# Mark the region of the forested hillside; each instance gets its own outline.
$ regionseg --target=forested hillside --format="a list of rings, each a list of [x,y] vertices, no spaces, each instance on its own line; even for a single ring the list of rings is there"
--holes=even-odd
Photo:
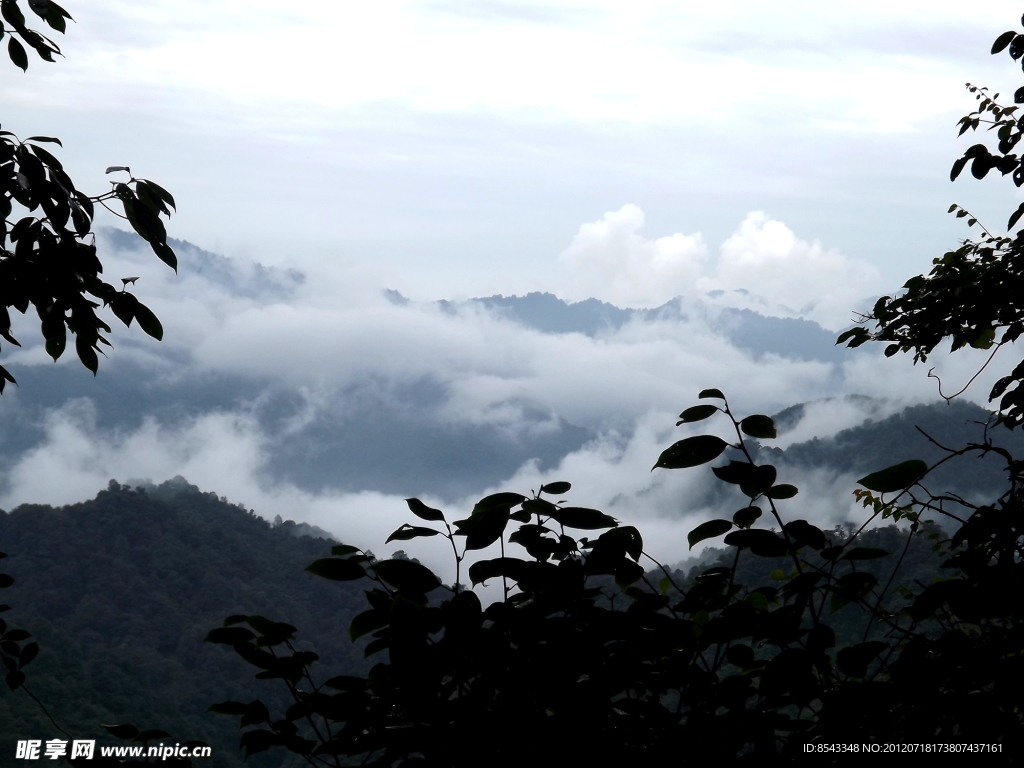
[[[214,747],[214,765],[241,765],[236,725],[225,718],[205,713],[210,704],[229,698],[268,695],[253,684],[245,664],[227,648],[203,643],[206,633],[233,612],[265,614],[310,630],[301,635],[299,648],[312,643],[324,658],[323,674],[366,671],[360,649],[348,640],[348,624],[360,608],[354,598],[361,593],[360,584],[333,585],[304,571],[305,567],[329,548],[325,540],[289,535],[288,526],[274,527],[249,512],[178,479],[146,492],[113,483],[93,500],[67,507],[24,506],[0,517],[0,534],[10,555],[4,569],[17,580],[4,597],[13,607],[3,617],[10,624],[28,629],[40,643],[40,654],[33,664],[29,689],[44,702],[57,723],[78,738],[97,738],[100,743],[115,743],[99,725],[125,722],[168,730],[176,740],[205,740]],[[24,691],[0,690],[0,743],[11,746],[17,739],[57,737],[54,728]],[[262,756],[249,762],[253,765],[282,765],[280,756]]]
[[[958,400],[947,405],[942,402],[912,406],[884,419],[870,420],[856,427],[840,431],[832,437],[795,443],[784,450],[765,447],[765,460],[795,467],[823,469],[861,476],[873,470],[879,462],[893,464],[912,459],[921,459],[930,465],[947,455],[939,445],[958,448],[970,442],[983,443],[986,435],[993,445],[1007,449],[1014,455],[1024,455],[1024,434],[1001,426],[985,429],[990,412],[974,404]],[[995,453],[984,456],[973,455],[959,457],[936,468],[928,477],[927,487],[935,493],[954,491],[978,503],[990,502],[1005,490],[1006,479],[1005,464]],[[776,423],[796,422],[805,406],[797,405],[775,416]]]

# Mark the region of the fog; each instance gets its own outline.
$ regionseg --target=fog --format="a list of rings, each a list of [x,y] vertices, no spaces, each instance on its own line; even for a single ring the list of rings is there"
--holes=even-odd
[[[755,211],[715,250],[696,234],[646,240],[641,209],[628,204],[588,224],[552,260],[552,291],[570,299],[596,298],[637,308],[669,304],[662,312],[630,314],[621,324],[568,333],[545,332],[478,302],[412,301],[388,291],[371,269],[344,262],[273,269],[179,243],[180,274],[175,275],[125,233],[101,232],[100,251],[109,277],[140,276],[135,290],[164,323],[165,340],[158,344],[134,328],[114,327],[112,350],[95,379],[69,355],[55,365],[44,355],[32,318],[17,318],[15,332],[25,346],[4,356],[21,385],[4,393],[0,405],[5,431],[1,505],[8,510],[22,503],[69,504],[91,497],[111,479],[163,481],[179,475],[270,520],[276,515],[319,526],[347,541],[386,554],[385,536],[410,518],[403,498],[417,496],[455,519],[484,494],[507,489],[527,494],[553,479],[571,481],[570,504],[599,508],[642,530],[652,555],[671,563],[687,557],[686,533],[704,518],[732,515],[743,499],[723,496],[708,468],[650,471],[662,449],[700,428],[734,438],[724,417],[676,428],[675,419],[707,386],[723,389],[735,414],[776,413],[796,403],[809,403],[773,444],[782,448],[894,413],[909,404],[937,401],[936,382],[905,356],[887,360],[872,346],[824,359],[740,348],[723,318],[730,306],[817,323],[833,332],[849,327],[852,311],[885,290],[873,268],[819,243],[805,241],[783,224]],[[828,527],[858,514],[851,495],[856,479],[819,470],[779,478],[802,489],[795,499],[781,503],[787,519],[803,517]],[[966,382],[987,356],[974,350],[931,360],[947,391]],[[445,563],[442,547],[414,542],[403,548],[431,565]],[[998,359],[965,396],[982,403],[991,383],[1002,371]]]

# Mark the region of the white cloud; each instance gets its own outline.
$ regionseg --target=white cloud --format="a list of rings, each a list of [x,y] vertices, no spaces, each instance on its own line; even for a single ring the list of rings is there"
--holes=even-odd
[[[877,269],[866,262],[848,257],[835,250],[824,248],[820,242],[809,242],[799,239],[784,223],[772,219],[763,212],[756,211],[749,214],[737,231],[722,244],[714,275],[701,284],[727,289],[747,288],[779,305],[791,307],[792,313],[818,322],[825,327],[833,330],[847,327],[852,319],[852,308],[882,288],[881,276]]]
[[[576,300],[597,297],[623,307],[646,307],[657,306],[680,294],[691,294],[695,283],[703,273],[707,255],[707,248],[700,233],[691,236],[676,234],[654,240],[647,239],[638,232],[644,225],[644,212],[636,205],[626,204],[620,210],[605,213],[600,221],[583,224],[568,248],[559,255],[558,263],[564,274],[560,294]]]
[[[621,306],[656,307],[679,295],[691,300],[704,300],[708,291],[726,292],[719,302],[781,316],[800,316],[832,329],[849,326],[852,308],[881,288],[881,274],[870,264],[797,237],[786,225],[757,210],[749,214],[736,230],[721,246],[717,259],[711,259],[701,234],[676,234],[651,240],[641,234],[645,216],[639,207],[629,203],[617,211],[607,212],[600,221],[583,224],[569,247],[558,257],[563,295],[579,300],[593,296]]]
[[[251,509],[269,521],[276,515],[322,527],[347,542],[385,556],[402,547],[450,580],[455,574],[447,546],[434,539],[408,544],[383,542],[392,531],[413,519],[403,498],[372,491],[307,493],[288,483],[268,483],[265,468],[273,459],[273,448],[247,413],[210,413],[168,429],[150,421],[132,432],[115,432],[98,429],[93,409],[86,401],[75,401],[47,416],[45,441],[8,470],[9,489],[0,502],[7,509],[26,502],[56,505],[74,503],[92,496],[113,478],[123,482],[135,478],[161,482],[180,474],[204,491],[210,491]],[[707,467],[676,471],[650,470],[659,453],[674,441],[697,431],[673,429],[673,414],[652,412],[643,415],[628,438],[611,431],[567,456],[557,466],[544,473],[531,461],[502,484],[449,504],[425,495],[423,501],[443,509],[449,521],[468,515],[478,498],[505,489],[526,495],[551,480],[569,480],[574,486],[565,499],[571,505],[602,509],[622,524],[637,526],[645,538],[646,551],[666,564],[684,558],[689,550],[685,535],[705,518],[730,516],[737,499],[726,503],[727,513],[718,505],[707,505],[708,493],[717,482]],[[815,471],[785,481],[799,483],[804,494],[786,505],[787,520],[804,517],[827,528],[856,514],[849,492],[853,480]],[[724,419],[701,431],[726,433]],[[472,553],[467,563],[497,553],[486,551]]]
[[[808,441],[814,438],[825,439],[831,437],[844,430],[858,426],[869,420],[878,421],[900,411],[911,403],[897,396],[891,399],[838,398],[812,402],[805,405],[800,420],[790,429],[785,431],[771,445],[784,449],[796,443]]]
[[[450,518],[467,513],[487,490],[529,491],[552,479],[573,482],[572,504],[597,507],[642,530],[655,557],[675,562],[687,553],[685,534],[703,519],[724,514],[705,500],[715,482],[707,470],[649,472],[660,451],[690,431],[673,427],[675,413],[695,403],[698,391],[709,386],[724,390],[737,414],[773,413],[792,404],[849,392],[914,402],[936,401],[934,383],[907,359],[855,353],[843,364],[765,356],[755,359],[714,332],[701,311],[650,322],[635,321],[597,336],[539,333],[475,306],[447,312],[426,302],[397,305],[384,299],[369,277],[340,268],[315,271],[285,299],[241,295],[222,280],[184,269],[178,278],[149,255],[118,252],[103,256],[110,275],[143,274],[136,291],[164,320],[167,340],[161,346],[133,330],[115,329],[113,355],[136,359],[152,369],[154,382],[174,378],[181,401],[188,402],[190,381],[208,374],[229,374],[301,394],[299,407],[278,426],[279,434],[293,435],[360,404],[345,402],[349,386],[372,387],[386,409],[391,389],[437,383],[440,394],[419,415],[449,423],[487,426],[510,438],[558,429],[558,419],[591,429],[598,437],[546,469],[528,460],[501,482],[445,506]],[[90,497],[110,479],[149,478],[158,482],[181,474],[202,488],[241,502],[271,520],[276,514],[318,525],[354,543],[388,554],[383,539],[408,517],[403,500],[370,487],[312,492],[272,473],[275,445],[258,416],[258,402],[221,407],[176,420],[145,419],[141,426],[121,431],[100,429],[93,406],[79,399],[46,415],[43,442],[7,464],[4,507],[26,502],[64,504]],[[701,268],[736,277],[763,271],[762,284],[773,279],[768,265],[840,278],[858,273],[842,257],[801,241],[781,224],[757,215],[748,219],[716,265],[694,260]],[[690,253],[673,238],[651,241],[641,237],[642,212],[629,206],[591,226],[578,240],[600,257],[634,264],[638,272],[683,273],[672,259]],[[851,479],[808,473],[792,479],[803,491],[786,509],[828,527],[853,514]],[[854,425],[869,414],[838,401],[808,407],[804,420],[780,445]],[[966,381],[985,356],[969,351],[933,360],[950,386]],[[426,545],[422,559],[437,567],[448,567],[445,558]],[[998,369],[994,366],[971,391],[984,395]],[[30,344],[19,362],[31,364],[40,347]]]

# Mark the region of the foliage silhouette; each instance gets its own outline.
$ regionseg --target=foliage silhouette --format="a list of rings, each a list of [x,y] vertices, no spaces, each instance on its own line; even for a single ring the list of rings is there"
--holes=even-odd
[[[542,755],[546,761],[722,763],[804,759],[808,750],[833,763],[844,752],[901,744],[910,752],[973,751],[1000,765],[1018,760],[1024,719],[1019,693],[1024,680],[1024,636],[1019,596],[1023,586],[1021,489],[1023,464],[990,441],[990,430],[1024,422],[1024,363],[994,388],[993,399],[1014,386],[981,440],[956,449],[936,443],[942,457],[929,464],[915,457],[864,475],[855,494],[869,514],[859,529],[846,535],[783,517],[785,502],[799,492],[771,464],[758,463],[758,442],[776,436],[768,416],[734,414],[721,390],[707,389],[680,416],[680,425],[725,418],[729,439],[711,433],[686,437],[663,451],[654,469],[685,470],[725,458],[712,472],[746,499],[731,518],[707,521],[690,533],[690,545],[723,536],[732,557],[683,585],[663,568],[659,583],[640,564],[645,555],[641,533],[595,510],[573,508],[551,500],[569,491],[569,483],[548,484],[529,496],[504,492],[481,500],[468,518],[449,523],[444,514],[410,498],[410,512],[433,527],[404,525],[390,538],[444,537],[456,561],[456,584],[446,588],[424,567],[397,560],[380,561],[354,546],[340,545],[307,570],[339,582],[367,579],[367,610],[352,619],[351,637],[371,636],[365,654],[379,659],[367,675],[314,680],[314,655],[294,649],[295,627],[258,616],[232,615],[206,639],[228,645],[261,671],[257,678],[281,680],[295,703],[277,715],[260,701],[216,703],[210,710],[239,718],[246,756],[282,746],[318,765],[517,765]],[[1024,333],[1020,307],[1024,238],[997,238],[988,234],[937,260],[930,276],[911,278],[900,297],[881,299],[874,308],[875,332],[861,325],[841,335],[837,343],[887,342],[886,355],[912,350],[921,361],[946,337],[961,347],[997,348]],[[933,469],[967,453],[1002,457],[1010,484],[995,502],[983,505],[929,492],[924,483]],[[977,179],[995,167],[1024,185],[1024,167],[1011,151],[1024,127],[982,89],[969,86],[982,103],[960,123],[962,132],[977,128],[987,112],[1000,138],[999,156],[976,144],[953,166],[953,179],[970,160]],[[901,606],[890,592],[912,552],[928,544],[950,576],[898,590]],[[875,546],[865,529],[878,519],[909,522],[910,533],[899,553]],[[474,562],[467,574],[474,585],[500,578],[502,598],[485,606],[474,591],[458,584],[467,552],[484,549],[498,556]],[[865,619],[855,641],[838,645],[836,627],[857,610]],[[746,563],[764,561],[776,566],[768,584],[745,584]],[[993,54],[1007,47],[1014,60],[1024,57],[1024,34],[1008,32],[995,41]],[[925,515],[945,516],[958,528],[946,539]]]
[[[102,305],[128,327],[134,319],[147,335],[161,340],[164,331],[155,314],[126,289],[139,278],[122,278],[120,289],[102,279],[103,265],[97,257],[92,225],[97,203],[129,221],[134,230],[149,243],[158,258],[176,270],[176,259],[160,215],[168,216],[175,205],[173,197],[155,182],[134,177],[127,166],[110,166],[105,173],[125,174],[128,180],[112,182],[110,191],[91,196],[80,192],[59,161],[44,145],[63,146],[58,138],[33,135],[22,141],[12,131],[0,130],[0,336],[10,344],[21,346],[11,331],[10,308],[25,314],[31,305],[39,317],[46,351],[56,362],[66,350],[69,331],[75,338],[75,349],[80,362],[96,375],[102,345],[111,346],[104,334],[112,330],[95,312]],[[30,28],[19,0],[0,0],[0,39],[7,35],[8,57],[25,73],[29,63],[26,44],[44,61],[54,62],[54,55],[61,55],[58,44],[37,29]],[[0,662],[4,667],[6,685],[35,698],[25,686],[24,668],[38,656],[38,645],[24,629],[9,627],[0,619]],[[27,7],[53,30],[64,34],[70,14],[52,0],[28,0]],[[0,365],[0,392],[16,379]],[[156,731],[135,731],[127,737],[143,743]],[[8,574],[0,574],[0,589],[10,587],[14,579]],[[116,213],[109,204],[116,200],[124,214]],[[0,613],[10,607],[3,603]]]

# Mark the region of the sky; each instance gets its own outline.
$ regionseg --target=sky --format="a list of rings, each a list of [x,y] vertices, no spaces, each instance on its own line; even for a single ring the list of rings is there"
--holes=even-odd
[[[1010,182],[949,184],[948,167],[971,139],[955,139],[955,121],[972,108],[965,80],[1011,91],[1016,85],[1012,61],[987,53],[993,38],[1019,20],[1016,3],[900,2],[704,2],[511,0],[301,3],[97,0],[81,7],[68,3],[76,22],[62,41],[66,59],[52,65],[34,60],[25,76],[8,66],[0,81],[7,126],[20,134],[53,133],[65,140],[64,158],[82,188],[100,191],[106,165],[124,165],[172,190],[180,204],[170,233],[220,253],[282,264],[335,261],[360,265],[408,296],[431,299],[564,288],[558,261],[587,225],[632,205],[644,212],[636,234],[657,243],[680,235],[700,245],[712,259],[755,211],[784,224],[801,240],[872,266],[880,273],[879,290],[892,290],[965,235],[945,210],[954,199],[997,224],[1016,194]],[[659,303],[641,290],[623,294],[636,302]]]
[[[80,7],[67,0],[73,17],[58,64],[32,60],[27,74],[0,67],[3,129],[62,138],[61,160],[82,189],[99,193],[107,165],[123,165],[171,190],[179,204],[167,232],[198,247],[180,249],[177,277],[143,250],[121,247],[101,227],[123,225],[111,216],[99,218],[101,255],[110,275],[140,275],[135,291],[164,320],[165,341],[158,346],[135,329],[114,328],[114,349],[95,380],[73,361],[48,362],[31,319],[16,318],[25,349],[2,353],[23,384],[0,401],[5,434],[28,434],[17,455],[5,453],[0,505],[70,503],[91,496],[111,478],[163,480],[178,475],[265,515],[304,520],[364,541],[379,541],[408,517],[402,498],[413,495],[466,512],[485,491],[531,489],[554,479],[574,482],[573,501],[647,526],[662,558],[679,559],[688,529],[707,514],[708,473],[650,473],[659,451],[686,434],[673,421],[704,386],[724,389],[740,411],[774,413],[792,404],[855,393],[887,400],[871,413],[847,400],[813,407],[794,433],[805,440],[938,396],[925,368],[867,351],[839,360],[755,354],[734,343],[722,318],[729,307],[813,322],[833,333],[969,233],[945,211],[955,199],[995,229],[1018,203],[1010,180],[948,182],[949,167],[974,138],[956,139],[956,121],[973,108],[965,80],[1013,93],[1021,78],[1008,58],[988,55],[993,38],[1019,23],[1017,4],[929,2],[490,2],[225,2],[96,0]],[[469,303],[445,312],[436,301],[546,291],[572,302],[596,298],[620,307],[653,308],[680,297],[681,312],[595,334],[539,332]],[[809,474],[793,509],[825,524],[847,515],[852,480]],[[934,361],[950,390],[968,380],[983,358],[972,351]],[[477,483],[442,486],[429,472],[470,476],[476,459],[485,470]],[[315,469],[333,450],[361,471]],[[997,363],[968,394],[979,402],[1000,370]]]

